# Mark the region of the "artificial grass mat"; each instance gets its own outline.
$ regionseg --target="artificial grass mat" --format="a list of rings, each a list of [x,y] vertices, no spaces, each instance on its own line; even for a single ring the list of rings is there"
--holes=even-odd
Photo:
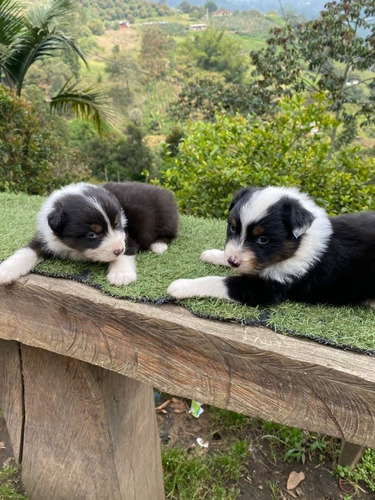
[[[41,263],[34,272],[50,276],[73,279],[99,288],[104,294],[123,299],[153,303],[176,302],[167,295],[166,290],[170,282],[178,278],[191,278],[209,275],[229,275],[231,270],[201,262],[199,258],[202,251],[211,248],[224,248],[226,221],[197,218],[189,216],[180,216],[179,236],[170,246],[167,252],[161,255],[156,255],[151,252],[142,252],[137,255],[137,281],[125,287],[115,287],[109,284],[106,279],[107,264],[51,260]],[[242,324],[262,325],[283,334],[306,337],[328,345],[359,351],[369,355],[375,355],[375,309],[363,306],[355,307],[333,307],[320,305],[316,306],[287,302],[274,307],[265,308],[244,306],[220,300],[207,298],[179,300],[179,304],[187,308],[200,317],[225,320],[232,320]],[[4,260],[16,250],[25,245],[34,234],[36,215],[44,199],[40,196],[0,193],[0,231],[1,237],[0,260]]]

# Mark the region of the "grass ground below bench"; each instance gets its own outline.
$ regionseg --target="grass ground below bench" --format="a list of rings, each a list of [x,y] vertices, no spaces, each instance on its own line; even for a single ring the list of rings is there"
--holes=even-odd
[[[285,500],[291,498],[302,498],[306,500],[370,500],[375,492],[375,451],[367,449],[362,459],[354,470],[337,466],[337,460],[340,448],[339,440],[325,436],[267,422],[210,406],[204,406],[204,411],[198,419],[189,414],[189,401],[155,391],[156,416],[161,444],[163,471],[166,498],[170,500],[192,500],[196,499],[223,500]],[[15,466],[8,434],[0,411],[0,500],[29,500],[20,480],[20,470]],[[292,471],[305,474],[302,483],[293,490],[287,490],[287,480]],[[200,447],[197,437],[205,445]]]
[[[211,248],[223,248],[225,237],[225,221],[202,219],[181,215],[179,235],[164,255],[156,255],[150,252],[142,252],[137,257],[138,280],[127,287],[114,287],[106,281],[107,265],[93,263],[50,260],[39,265],[35,271],[51,276],[74,279],[99,288],[105,294],[120,298],[139,301],[164,302],[170,299],[165,292],[170,282],[178,278],[191,278],[214,274],[224,276],[232,273],[231,270],[203,263],[198,259],[202,251]],[[227,320],[233,320],[243,324],[261,324],[284,334],[306,337],[331,345],[354,348],[375,355],[375,310],[367,307],[342,307],[314,306],[286,302],[275,307],[265,308],[254,308],[208,298],[197,298],[180,301],[179,304],[189,309],[198,316]],[[36,215],[43,201],[43,197],[0,193],[0,231],[1,237],[0,260],[7,258],[13,252],[27,243],[34,233]]]

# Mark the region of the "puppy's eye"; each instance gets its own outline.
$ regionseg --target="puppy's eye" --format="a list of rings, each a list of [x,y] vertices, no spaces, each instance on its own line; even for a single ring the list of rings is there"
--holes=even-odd
[[[268,238],[264,236],[259,236],[256,240],[255,239],[256,243],[260,245],[264,245],[268,243],[269,242],[269,238]]]
[[[236,227],[234,225],[230,224],[229,225],[229,232],[233,234],[236,232]]]
[[[96,239],[98,237],[97,233],[93,232],[95,231],[91,231],[87,233],[87,238],[92,239]]]

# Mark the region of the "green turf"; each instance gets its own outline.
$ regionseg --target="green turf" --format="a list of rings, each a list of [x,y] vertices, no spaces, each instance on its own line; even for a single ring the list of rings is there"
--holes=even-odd
[[[176,278],[192,278],[207,275],[228,275],[230,270],[202,263],[199,258],[202,251],[209,248],[222,248],[225,237],[225,221],[201,219],[187,216],[180,216],[179,237],[171,244],[169,249],[164,255],[156,255],[150,252],[142,252],[137,257],[137,281],[126,287],[113,287],[106,282],[106,265],[91,263],[79,263],[68,261],[50,260],[39,265],[36,271],[49,275],[76,279],[100,288],[103,293],[117,297],[140,301],[162,302],[169,299],[166,293],[167,285]],[[181,300],[181,304],[200,316],[227,320],[231,319],[243,324],[260,324],[265,325],[281,333],[312,338],[324,343],[363,350],[371,354],[375,354],[375,310],[367,307],[341,307],[313,306],[286,302],[276,307],[268,308],[253,308],[208,298]],[[33,235],[35,226],[35,217],[42,202],[42,197],[1,193],[0,198],[0,231],[1,237],[0,260],[5,259],[14,251],[28,242]]]

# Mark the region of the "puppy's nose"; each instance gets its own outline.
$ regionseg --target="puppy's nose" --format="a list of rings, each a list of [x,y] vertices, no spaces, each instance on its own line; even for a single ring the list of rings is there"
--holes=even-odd
[[[117,249],[116,249],[113,251],[116,256],[122,255],[124,252],[124,248],[119,248]]]
[[[227,260],[230,266],[233,267],[239,267],[240,263],[240,261],[238,257],[229,256]]]

